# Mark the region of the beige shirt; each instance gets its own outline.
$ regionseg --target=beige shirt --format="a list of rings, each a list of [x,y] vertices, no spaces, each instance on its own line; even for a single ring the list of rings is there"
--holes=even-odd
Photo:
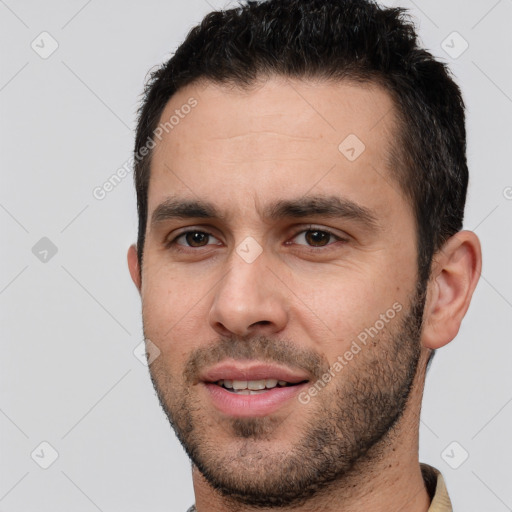
[[[427,490],[432,500],[428,512],[453,512],[452,505],[447,490],[442,474],[435,468],[423,463],[420,465]]]
[[[453,512],[451,502],[447,492],[446,486],[443,477],[439,471],[435,468],[426,464],[422,463],[420,465],[427,490],[431,498],[431,504],[427,512]],[[186,512],[196,512],[195,506],[193,506]]]

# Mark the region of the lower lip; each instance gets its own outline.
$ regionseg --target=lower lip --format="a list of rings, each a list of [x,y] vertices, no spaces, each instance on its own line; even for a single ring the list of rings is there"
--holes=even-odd
[[[306,383],[289,386],[273,388],[265,392],[252,395],[243,395],[232,392],[216,384],[209,383],[205,383],[205,387],[215,407],[222,412],[228,415],[238,417],[261,417],[275,412],[287,402],[296,397],[307,385]]]

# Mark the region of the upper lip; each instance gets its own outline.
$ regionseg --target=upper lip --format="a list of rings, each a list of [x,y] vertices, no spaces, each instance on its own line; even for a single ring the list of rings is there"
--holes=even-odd
[[[295,384],[309,379],[309,375],[302,370],[294,369],[278,365],[254,361],[252,362],[224,361],[213,366],[204,371],[199,377],[201,381],[208,382],[216,382],[220,380],[229,380],[248,381],[268,379],[275,379],[284,381]]]

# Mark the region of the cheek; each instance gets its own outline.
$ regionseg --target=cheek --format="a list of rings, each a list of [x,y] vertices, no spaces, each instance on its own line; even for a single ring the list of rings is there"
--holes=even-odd
[[[143,313],[148,322],[155,326],[160,326],[164,331],[169,329],[192,308],[198,289],[200,283],[187,281],[178,270],[170,266],[157,255],[152,255],[148,250],[148,255],[144,264],[141,293],[143,306]]]
[[[385,272],[382,265],[370,266],[349,272],[344,269],[334,269],[330,275],[312,280],[301,280],[296,282],[297,295],[303,301],[296,301],[295,318],[320,351],[324,351],[328,359],[334,359],[348,348],[358,335],[375,325],[389,310],[395,318],[395,310],[405,308],[408,303],[408,294],[414,285],[413,269],[407,269],[405,263],[402,269],[391,263]]]
[[[142,295],[142,311],[145,335],[158,346],[168,366],[181,366],[190,351],[201,346],[200,341],[205,339],[204,331],[207,327],[207,312],[205,308],[209,287],[199,282],[195,282],[187,287],[187,283],[175,273],[161,269],[158,273],[151,274],[148,272],[144,277]]]

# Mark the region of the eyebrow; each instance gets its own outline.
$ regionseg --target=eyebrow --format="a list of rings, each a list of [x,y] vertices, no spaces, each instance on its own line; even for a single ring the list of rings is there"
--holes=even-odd
[[[380,226],[376,216],[372,210],[346,198],[338,196],[306,196],[295,199],[279,200],[265,207],[263,214],[263,218],[274,221],[290,218],[300,218],[320,216],[328,218],[342,218],[355,221],[365,227],[373,230],[377,230]],[[189,200],[170,197],[156,207],[151,216],[151,225],[156,225],[171,219],[199,219],[226,220],[226,215],[222,214],[213,203],[207,201]]]

